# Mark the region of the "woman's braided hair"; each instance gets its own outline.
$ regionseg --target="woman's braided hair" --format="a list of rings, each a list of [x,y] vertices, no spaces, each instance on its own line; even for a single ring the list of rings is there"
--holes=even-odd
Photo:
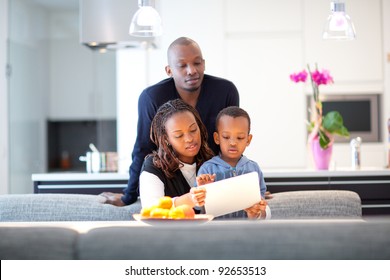
[[[157,150],[152,152],[154,157],[153,162],[155,166],[162,169],[165,175],[169,178],[174,177],[174,173],[182,166],[182,164],[172,148],[168,143],[168,137],[165,129],[165,125],[168,119],[170,119],[176,113],[187,111],[191,112],[194,116],[200,130],[201,140],[201,147],[195,159],[197,166],[198,167],[213,156],[213,151],[209,148],[207,140],[208,139],[207,130],[200,117],[196,109],[186,103],[181,99],[176,99],[167,102],[160,107],[152,121],[150,133],[150,138],[157,147]]]

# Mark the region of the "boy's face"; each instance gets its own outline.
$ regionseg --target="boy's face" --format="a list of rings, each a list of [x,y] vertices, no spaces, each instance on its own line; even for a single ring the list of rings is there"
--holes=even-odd
[[[218,125],[217,130],[218,131],[213,133],[215,143],[220,146],[221,154],[222,159],[234,167],[238,161],[248,145],[249,145],[252,139],[252,135],[249,132],[249,125],[248,120],[244,117],[237,117],[235,118],[225,115],[220,118]]]

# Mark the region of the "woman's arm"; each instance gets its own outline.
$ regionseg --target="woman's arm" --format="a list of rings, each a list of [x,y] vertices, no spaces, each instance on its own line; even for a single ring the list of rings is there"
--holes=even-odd
[[[140,176],[140,195],[141,203],[142,207],[149,207],[154,205],[158,205],[159,199],[165,195],[164,187],[164,183],[155,175],[147,171],[143,171]],[[181,196],[173,197],[174,205],[175,206],[186,204],[192,207],[199,206],[203,206],[205,198],[206,193],[205,189],[200,187],[191,188],[190,192]]]
[[[140,177],[140,183],[139,187],[141,203],[142,207],[149,207],[158,204],[159,198],[164,196],[165,195],[164,188],[164,183],[155,175],[151,173],[146,171],[142,171]]]

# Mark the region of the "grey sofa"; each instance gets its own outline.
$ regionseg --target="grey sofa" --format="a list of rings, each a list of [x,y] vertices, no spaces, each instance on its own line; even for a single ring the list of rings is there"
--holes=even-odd
[[[124,226],[98,227],[86,232],[79,232],[71,228],[50,226],[50,222],[38,225],[34,221],[131,221],[133,213],[139,213],[140,203],[125,207],[116,207],[102,203],[101,197],[86,195],[67,195],[51,194],[29,195],[10,195],[0,196],[0,259],[13,259],[177,259],[390,259],[390,220],[364,220],[361,215],[360,197],[355,193],[346,191],[297,191],[299,192],[277,193],[269,202],[273,219],[268,221],[234,220],[213,221],[202,225],[176,225],[165,227],[145,226],[128,227]],[[27,222],[28,227],[21,227],[16,223],[8,222]],[[170,248],[168,254],[166,248]]]
[[[224,260],[233,259],[258,259],[271,260],[294,259],[298,260],[323,259],[339,260],[344,259],[358,259],[375,260],[390,259],[390,221],[327,220],[251,221],[242,220],[238,221],[215,221],[202,225],[190,226],[186,225],[157,228],[153,226],[125,227],[114,226],[97,228],[81,234],[71,228],[41,227],[0,227],[0,259],[4,260],[33,259],[113,260],[182,259]]]
[[[65,194],[28,194],[16,195],[4,195],[0,196],[0,222],[59,221],[114,221],[133,220],[132,214],[140,212],[141,206],[139,200],[134,204],[123,207],[117,207],[103,203],[105,198],[95,195]],[[362,213],[360,197],[356,193],[349,191],[297,191],[293,192],[275,193],[273,198],[268,201],[272,214],[272,219],[297,219],[332,218],[361,218]]]

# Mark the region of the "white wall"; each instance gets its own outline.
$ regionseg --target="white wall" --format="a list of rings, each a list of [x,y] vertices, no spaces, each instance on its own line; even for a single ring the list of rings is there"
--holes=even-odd
[[[136,102],[143,87],[156,82],[165,77],[164,67],[166,62],[165,52],[170,42],[180,36],[187,36],[196,40],[201,46],[206,62],[206,73],[231,79],[237,86],[241,97],[241,106],[249,112],[252,118],[254,139],[245,154],[258,162],[263,169],[278,168],[306,168],[312,166],[311,158],[306,145],[306,131],[304,122],[306,115],[305,94],[310,94],[310,88],[298,87],[289,80],[289,74],[302,69],[308,64],[318,62],[320,66],[329,69],[336,82],[332,87],[324,88],[327,93],[378,93],[388,100],[389,92],[384,90],[384,80],[382,34],[382,0],[366,1],[362,0],[346,1],[346,10],[351,16],[357,30],[357,40],[350,42],[330,42],[321,40],[323,25],[330,11],[328,0],[311,1],[307,0],[283,0],[267,1],[263,0],[191,1],[159,1],[164,27],[164,35],[160,38],[161,48],[150,55],[150,64],[147,79],[142,69],[136,73],[130,69],[133,62],[142,63],[130,54],[120,59],[122,67],[117,72],[132,73],[133,80],[142,81],[136,85],[129,83],[125,84],[118,80],[118,94],[125,92],[131,94],[131,103]],[[131,116],[124,110],[118,113],[118,120],[124,128],[132,128],[119,136],[119,153],[126,157],[130,156],[135,137],[136,113],[132,111]],[[386,160],[386,145],[384,141],[380,143],[363,143],[362,152],[362,167],[384,167]],[[349,167],[351,163],[350,158],[350,148],[348,144],[335,144],[333,160],[337,167]],[[130,101],[123,101],[119,106],[126,108]],[[127,161],[122,170],[128,170]],[[368,56],[366,49],[373,51]],[[388,113],[388,104],[383,112]],[[381,116],[382,123],[386,116]]]
[[[0,133],[0,194],[4,194],[8,193],[8,109],[7,82],[6,75],[7,53],[8,24],[8,0],[0,0]]]
[[[137,132],[137,121],[138,117],[137,112],[138,97],[143,88],[149,83],[147,82],[150,71],[147,66],[151,53],[147,50],[134,50],[130,51],[126,50],[119,50],[117,53],[117,105],[117,145],[119,157],[118,172],[127,173],[131,162],[131,154]]]
[[[257,161],[262,168],[301,168],[306,167],[306,151],[304,94],[300,93],[301,87],[295,87],[289,80],[289,76],[293,71],[301,69],[303,58],[303,44],[302,40],[303,28],[303,13],[300,0],[257,1],[253,0],[244,2],[231,0],[226,2],[225,35],[227,39],[227,54],[225,60],[227,61],[228,77],[235,82],[239,90],[241,99],[241,107],[247,110],[252,119],[252,128],[253,140],[246,152],[247,156]]]

